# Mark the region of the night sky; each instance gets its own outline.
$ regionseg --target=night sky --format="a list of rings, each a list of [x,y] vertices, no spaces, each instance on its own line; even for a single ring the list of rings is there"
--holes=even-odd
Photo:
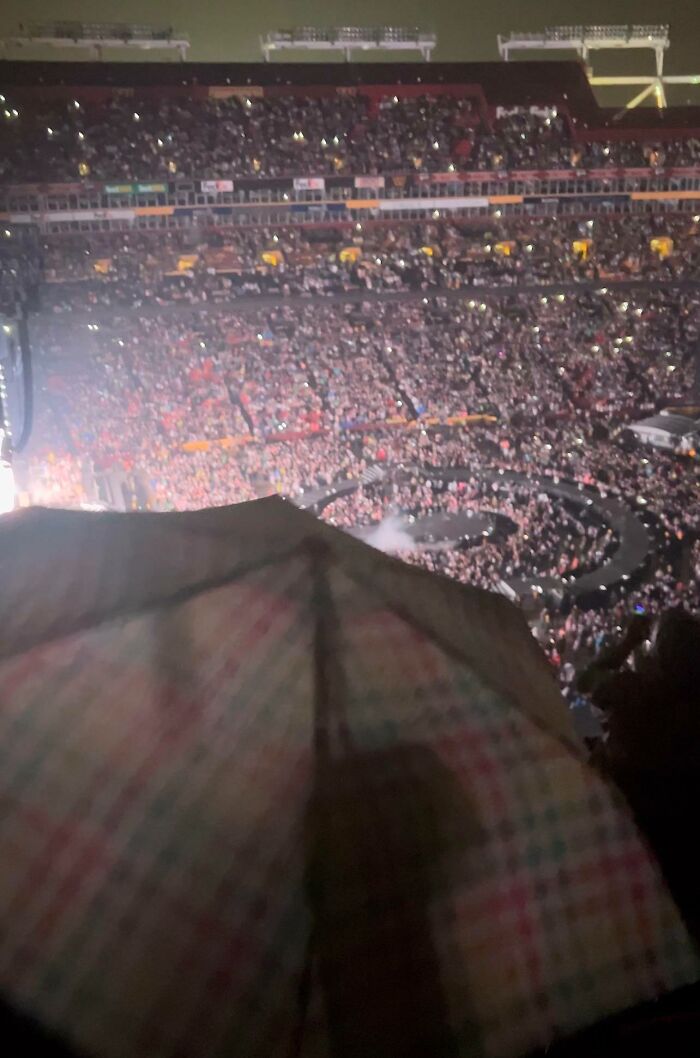
[[[16,32],[19,21],[48,18],[76,19],[89,21],[128,20],[172,25],[188,32],[192,43],[189,56],[194,61],[253,61],[260,57],[258,36],[270,29],[301,25],[340,25],[415,24],[433,28],[438,34],[437,60],[481,60],[497,58],[496,34],[513,30],[535,30],[551,24],[671,22],[671,47],[667,55],[667,73],[700,74],[700,4],[695,0],[666,0],[665,4],[646,0],[594,0],[571,2],[564,0],[500,0],[471,5],[459,0],[357,0],[245,0],[204,0],[198,4],[190,0],[31,0],[2,0],[0,7],[0,36]],[[594,62],[597,73],[653,73],[651,52],[617,57],[608,53]],[[676,90],[673,102],[700,102],[700,86]],[[55,58],[58,53],[33,52],[24,57]],[[109,57],[139,58],[132,53],[114,53]],[[71,51],[69,58],[81,58],[80,52]]]

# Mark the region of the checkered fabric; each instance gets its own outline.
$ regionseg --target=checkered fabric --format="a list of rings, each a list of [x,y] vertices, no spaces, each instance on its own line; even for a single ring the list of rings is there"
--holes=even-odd
[[[86,1053],[105,1058],[281,1058],[442,1056],[512,1058],[700,977],[700,963],[656,867],[619,798],[587,765],[573,738],[564,707],[520,614],[504,600],[411,570],[281,504],[279,500],[195,516],[32,515],[0,530],[0,616],[5,628],[0,651],[0,987],[9,999]],[[55,575],[41,599],[40,585],[53,560]]]

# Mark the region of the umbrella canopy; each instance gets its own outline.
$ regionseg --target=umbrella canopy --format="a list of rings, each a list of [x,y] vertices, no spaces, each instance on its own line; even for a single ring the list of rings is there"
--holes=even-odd
[[[198,1058],[202,1056],[344,1058],[516,1056],[700,977],[699,960],[657,869],[618,795],[589,767],[574,737],[566,707],[520,612],[503,598],[428,574],[381,554],[276,498],[230,508],[174,516],[28,511],[0,522],[0,987],[12,1003],[84,1052],[103,1058]]]

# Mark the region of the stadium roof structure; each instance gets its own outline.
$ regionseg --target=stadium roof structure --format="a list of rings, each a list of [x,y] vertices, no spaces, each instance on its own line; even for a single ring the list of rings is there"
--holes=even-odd
[[[228,508],[171,515],[22,510],[0,520],[0,799],[3,805],[0,988],[8,1004],[91,1058],[253,1058],[260,1055],[450,1054],[454,1058],[518,1058],[605,1017],[700,980],[700,960],[650,853],[622,800],[593,768],[573,735],[569,713],[522,613],[504,598],[404,565],[276,498]]]
[[[655,432],[679,439],[693,435],[700,431],[700,421],[680,414],[675,414],[666,412],[637,421],[630,425],[630,429],[636,432]]]
[[[587,113],[597,111],[597,105],[581,64],[577,62],[519,62],[506,65],[500,62],[456,63],[388,62],[356,63],[188,63],[154,63],[45,62],[0,60],[0,83],[40,91],[67,86],[155,88],[166,85],[185,90],[189,86],[259,86],[291,91],[309,86],[416,85],[468,85],[480,90],[492,106],[568,102],[571,106]]]

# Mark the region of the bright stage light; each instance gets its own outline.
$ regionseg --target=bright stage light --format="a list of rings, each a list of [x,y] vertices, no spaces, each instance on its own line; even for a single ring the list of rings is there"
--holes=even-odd
[[[15,509],[15,487],[14,474],[11,466],[3,460],[0,464],[0,515],[8,513]]]

